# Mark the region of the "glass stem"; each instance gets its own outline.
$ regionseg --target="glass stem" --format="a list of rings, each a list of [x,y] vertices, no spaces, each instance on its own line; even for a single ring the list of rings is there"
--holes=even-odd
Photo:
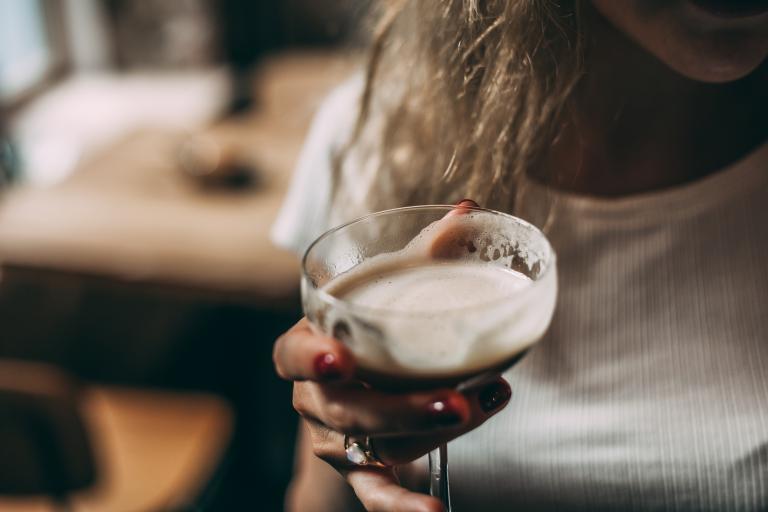
[[[447,450],[447,444],[442,444],[437,448],[433,450],[429,453],[430,487],[430,495],[436,497],[443,503],[446,512],[451,512]]]

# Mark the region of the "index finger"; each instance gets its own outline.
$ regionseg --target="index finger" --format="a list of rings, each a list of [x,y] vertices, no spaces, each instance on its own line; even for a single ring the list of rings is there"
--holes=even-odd
[[[287,380],[311,380],[320,382],[339,381],[349,380],[354,374],[354,358],[344,344],[333,338],[317,334],[311,330],[308,320],[303,318],[276,341],[273,352],[273,359],[276,370],[279,376]]]

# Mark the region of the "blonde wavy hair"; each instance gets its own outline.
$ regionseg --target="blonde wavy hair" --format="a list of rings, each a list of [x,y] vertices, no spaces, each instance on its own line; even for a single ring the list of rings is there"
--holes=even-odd
[[[334,156],[335,204],[340,207],[339,216],[347,218],[368,211],[411,204],[453,202],[468,196],[489,207],[511,211],[518,199],[520,176],[538,163],[561,129],[568,101],[582,73],[583,33],[577,0],[389,0],[381,3],[367,70],[357,123],[349,143]],[[354,180],[356,187],[344,186]]]

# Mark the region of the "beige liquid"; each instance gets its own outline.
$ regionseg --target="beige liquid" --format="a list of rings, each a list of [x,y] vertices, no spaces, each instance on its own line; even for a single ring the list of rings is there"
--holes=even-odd
[[[433,262],[421,264],[414,263],[410,266],[376,266],[348,277],[342,282],[333,282],[325,289],[331,294],[355,305],[394,312],[426,314],[431,320],[439,321],[441,316],[452,311],[493,303],[530,285],[531,279],[521,273],[502,267],[462,262]],[[436,341],[427,339],[427,344]]]
[[[366,319],[378,325],[385,334],[386,340],[356,340],[353,349],[363,372],[374,380],[398,378],[407,379],[410,387],[414,381],[457,383],[469,377],[492,369],[498,371],[509,365],[540,337],[544,329],[530,314],[535,310],[520,304],[520,291],[530,287],[532,282],[527,276],[502,266],[463,261],[449,262],[394,260],[382,259],[371,265],[361,265],[326,284],[325,291],[357,307],[364,308]],[[552,312],[543,306],[540,314],[549,316]],[[358,339],[366,336],[363,332],[357,332]],[[527,317],[518,319],[522,309]],[[531,301],[539,295],[533,294]]]

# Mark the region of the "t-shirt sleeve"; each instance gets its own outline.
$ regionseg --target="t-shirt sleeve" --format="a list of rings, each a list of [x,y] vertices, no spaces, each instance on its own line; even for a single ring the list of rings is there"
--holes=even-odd
[[[335,89],[321,105],[312,123],[302,150],[287,194],[271,230],[272,241],[277,245],[301,255],[313,240],[328,229],[332,190],[332,168],[334,156],[351,137],[358,114],[360,97],[364,83],[363,74],[357,74]]]

